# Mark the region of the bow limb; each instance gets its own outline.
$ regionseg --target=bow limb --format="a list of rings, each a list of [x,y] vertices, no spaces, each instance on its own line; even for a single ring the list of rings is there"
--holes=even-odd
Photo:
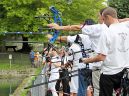
[[[60,16],[59,12],[53,5],[52,7],[51,5],[50,10],[53,14],[54,23],[59,23],[60,26],[62,26],[62,20]],[[60,31],[56,30],[55,31],[52,38],[50,39],[50,43],[54,43],[57,38],[58,38]]]

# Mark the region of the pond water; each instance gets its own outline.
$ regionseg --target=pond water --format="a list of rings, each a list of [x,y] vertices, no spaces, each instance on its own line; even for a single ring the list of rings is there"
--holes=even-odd
[[[0,79],[0,96],[9,96],[9,94],[12,94],[17,87],[21,82],[23,79],[24,78],[16,78],[4,79],[6,78],[2,79],[4,78]]]

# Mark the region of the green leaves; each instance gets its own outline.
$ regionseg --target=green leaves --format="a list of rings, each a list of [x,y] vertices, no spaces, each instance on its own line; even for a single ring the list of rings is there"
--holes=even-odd
[[[124,18],[129,17],[129,0],[110,0],[109,2],[109,6],[116,8],[118,12],[118,17],[120,18]]]
[[[82,23],[85,19],[91,18],[97,21],[97,15],[100,9],[104,7],[104,6],[102,3],[106,0],[1,0],[0,5],[1,12],[0,13],[0,32],[4,31],[13,32],[17,31],[26,32],[38,32],[39,27],[47,26],[46,25],[48,22],[43,18],[35,18],[35,16],[41,16],[44,14],[52,15],[49,9],[50,6],[54,6],[60,11],[62,19],[63,19],[63,25],[74,24],[78,24]],[[44,31],[49,31],[47,30],[41,30]],[[129,7],[124,7],[128,9]],[[52,21],[53,21],[51,17],[50,19]],[[119,11],[122,12],[124,11]],[[47,19],[49,19],[48,17]]]

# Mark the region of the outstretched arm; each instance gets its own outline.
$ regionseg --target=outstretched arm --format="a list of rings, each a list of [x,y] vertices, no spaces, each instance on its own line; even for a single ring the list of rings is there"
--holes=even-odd
[[[67,37],[69,36],[59,36],[57,39],[57,41],[62,42],[67,42]]]
[[[122,18],[124,19],[119,19],[119,22],[122,22],[129,21],[129,18]]]
[[[62,42],[67,42],[67,37],[69,36],[59,36],[57,39],[57,41]],[[49,39],[53,38],[52,37],[52,35],[48,34],[46,37]]]
[[[76,31],[81,30],[81,25],[73,25],[63,26],[59,26],[59,25],[55,23],[50,23],[52,24],[48,24],[47,26],[55,29],[58,30],[71,31]]]

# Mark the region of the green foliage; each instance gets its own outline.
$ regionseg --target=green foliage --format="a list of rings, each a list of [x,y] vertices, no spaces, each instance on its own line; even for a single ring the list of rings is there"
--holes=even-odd
[[[90,18],[97,20],[97,14],[100,9],[104,7],[104,6],[102,3],[106,0],[1,0],[0,5],[1,10],[0,15],[0,32],[15,32],[19,31],[24,32],[38,32],[39,27],[47,26],[46,25],[48,22],[43,18],[35,18],[35,16],[42,16],[43,14],[47,14],[52,15],[52,14],[49,9],[50,6],[55,6],[60,12],[63,19],[63,25],[71,24],[75,24],[82,23],[85,19]],[[49,19],[53,22],[52,18]],[[43,30],[43,32],[46,31],[48,30]]]
[[[109,0],[109,6],[116,8],[118,12],[118,17],[120,18],[124,18],[129,17],[129,0]]]
[[[46,5],[50,5],[48,7],[52,5],[54,5],[61,13],[61,15],[63,19],[63,23],[64,25],[69,24],[76,24],[81,23],[86,19],[93,18],[91,19],[97,20],[97,15],[100,9],[104,7],[104,5],[102,3],[106,0],[71,0],[73,2],[69,4],[68,5],[67,1],[71,1],[69,0],[47,0],[47,2],[45,1]],[[43,0],[41,0],[43,1],[45,0]]]
[[[36,13],[38,5],[38,3],[39,3],[41,2],[37,2],[34,0],[10,0],[12,1],[8,0],[3,0],[3,2],[1,2],[1,3],[6,11],[7,11],[6,15],[6,19],[5,23],[6,21],[5,27],[6,25],[6,30],[4,31],[12,31],[10,32],[15,31],[13,32],[17,31],[21,31],[26,32],[31,31],[35,31],[39,28],[34,25],[38,25],[36,24],[40,23],[35,20],[37,19],[34,19],[34,17]]]

